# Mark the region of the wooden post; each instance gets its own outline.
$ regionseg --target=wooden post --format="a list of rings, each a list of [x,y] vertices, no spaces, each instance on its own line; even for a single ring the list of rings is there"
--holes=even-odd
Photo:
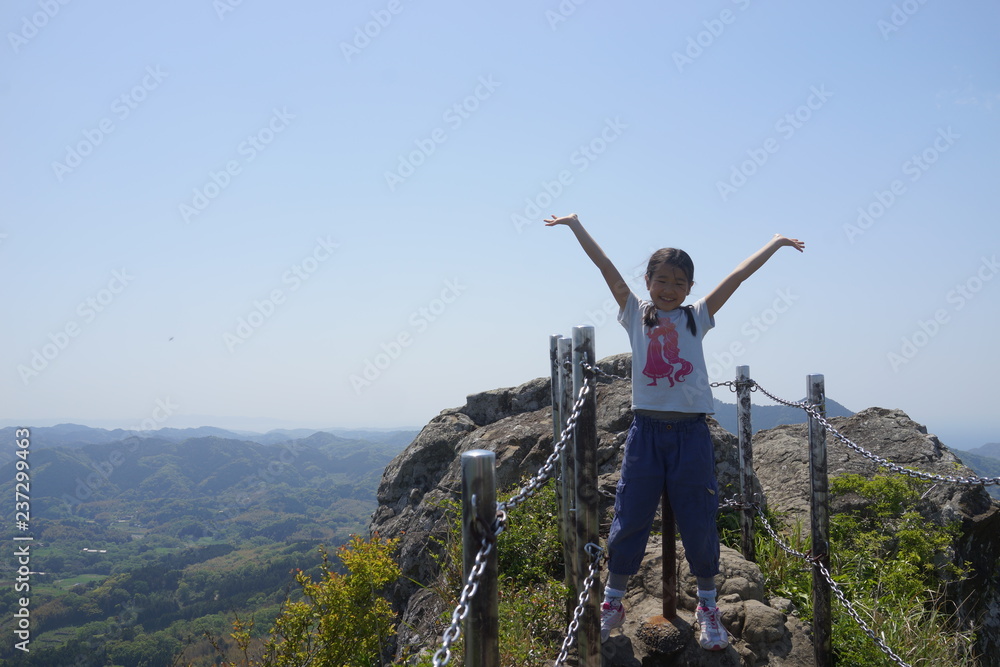
[[[580,559],[580,565],[577,574],[581,588],[593,559],[582,550],[588,544],[599,544],[598,523],[599,496],[597,482],[596,386],[584,401],[576,427],[575,454],[576,469],[577,549]],[[599,667],[601,663],[600,616],[599,610],[600,594],[600,580],[595,577],[581,621],[577,639],[580,667]],[[593,326],[578,326],[573,328],[573,377],[574,395],[579,396],[585,380],[583,362],[596,366]]]
[[[574,435],[571,435],[561,457],[561,488],[564,501],[562,522],[566,525],[563,545],[564,565],[564,582],[567,587],[567,615],[571,615],[576,606],[579,593],[577,578],[579,567],[576,533],[576,488]],[[560,373],[559,378],[560,432],[564,429],[575,402],[573,387],[573,371],[566,366],[572,362],[572,339],[564,337],[558,341],[557,352]]]
[[[811,553],[813,557],[820,556],[819,560],[829,570],[829,528],[826,436],[825,429],[817,419],[810,414],[808,425],[810,456],[810,474],[812,495],[811,510]],[[813,636],[816,667],[829,667],[833,664],[832,649],[831,589],[818,568],[814,567],[812,579],[813,621]],[[817,411],[825,418],[825,394],[824,375],[812,374],[807,377],[807,401],[817,407]]]
[[[736,380],[739,441],[738,447],[740,467],[740,498],[743,503],[755,502],[757,498],[751,497],[753,468],[751,409],[749,365],[737,366],[737,376]],[[741,547],[744,558],[752,562],[756,562],[754,527],[754,511],[750,509],[741,509],[739,514],[741,533]]]
[[[463,579],[467,581],[475,562],[476,557],[482,547],[483,525],[491,529],[496,520],[495,454],[491,451],[479,449],[466,452],[461,455],[462,477]],[[477,591],[470,601],[470,609],[465,621],[465,664],[469,667],[497,667],[499,663],[499,626],[496,545],[487,557],[487,564],[480,579]]]

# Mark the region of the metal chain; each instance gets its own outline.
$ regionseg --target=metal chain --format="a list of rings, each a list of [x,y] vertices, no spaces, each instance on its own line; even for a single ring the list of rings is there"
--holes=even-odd
[[[561,433],[559,441],[553,448],[552,452],[533,478],[529,480],[521,490],[506,502],[498,504],[498,511],[507,511],[514,508],[534,495],[553,475],[555,466],[574,431],[586,398],[592,390],[593,384],[593,374],[587,373],[584,378],[584,382],[565,427]],[[590,367],[584,362],[582,366],[586,369]]]
[[[459,638],[462,630],[461,625],[470,611],[469,603],[478,590],[480,580],[487,564],[487,557],[493,549],[496,533],[484,535],[481,543],[481,547],[475,558],[475,562],[460,596],[459,602],[452,614],[451,626],[444,632],[441,648],[433,655],[433,667],[441,667],[447,665],[451,658],[450,645]]]
[[[590,565],[588,575],[584,580],[582,589],[578,599],[578,605],[575,609],[571,620],[568,626],[567,633],[563,641],[560,652],[554,664],[557,667],[564,664],[570,650],[575,642],[576,636],[579,629],[579,622],[589,601],[590,591],[596,578],[600,561],[604,551],[601,547],[593,543],[587,543],[584,548],[593,559]]]
[[[720,503],[720,509],[734,508],[739,509],[755,509],[764,527],[778,546],[786,552],[818,568],[823,577],[836,595],[849,614],[862,629],[876,644],[885,654],[902,667],[910,667],[878,637],[872,629],[865,623],[821,561],[822,556],[815,556],[797,551],[785,543],[770,524],[759,505],[755,503],[746,503],[735,496]]]
[[[753,504],[743,502],[739,496],[734,495],[731,498],[720,501],[718,508],[719,510],[732,509],[739,509],[742,510],[754,508]]]
[[[768,521],[761,508],[757,505],[753,504],[760,518],[765,529],[780,548],[787,553],[809,562],[812,558],[809,554],[800,552],[796,550],[782,540],[775,530]]]
[[[478,590],[479,581],[486,567],[486,558],[492,550],[497,537],[506,527],[507,511],[514,508],[531,497],[551,478],[557,462],[574,430],[586,398],[592,390],[594,373],[594,367],[587,364],[585,357],[581,364],[585,371],[584,382],[567,423],[550,455],[534,477],[514,496],[506,502],[499,503],[497,507],[497,520],[492,531],[484,531],[482,546],[476,556],[474,565],[452,616],[451,626],[443,633],[442,645],[433,657],[433,667],[442,667],[450,662],[451,656],[450,645],[461,636],[461,625],[470,611],[469,602]],[[590,584],[596,574],[592,568]]]
[[[765,394],[769,398],[781,404],[792,407],[798,407],[804,409],[812,408],[816,407],[804,401],[790,401],[777,397],[769,392],[753,380],[750,380],[753,386],[752,390],[758,390]]]
[[[631,382],[631,378],[613,374],[591,365],[583,363],[582,366],[585,370],[589,370],[593,372],[597,375],[613,379],[627,381]]]
[[[774,401],[788,406],[801,408],[820,423],[828,431],[836,438],[858,453],[893,472],[920,479],[931,481],[971,485],[1000,485],[1000,478],[984,478],[975,476],[965,477],[945,476],[911,470],[903,467],[864,449],[839,432],[819,411],[818,406],[802,401],[793,402],[779,398],[770,393],[758,384],[752,381],[755,387]]]
[[[733,381],[726,381],[722,382],[712,382],[709,386],[713,388],[722,387],[729,387],[730,391],[735,393],[737,391],[736,387],[736,383]]]
[[[780,548],[790,554],[804,560],[810,560],[811,558],[808,554],[802,553],[797,551],[785,543],[770,524],[758,503],[752,502],[745,502],[738,496],[734,496],[719,503],[719,510],[727,509],[754,510],[760,518],[764,527]]]
[[[813,406],[803,408],[828,430],[831,434],[850,448],[882,466],[887,468],[893,472],[924,480],[969,485],[1000,485],[1000,478],[984,478],[975,476],[965,477],[946,476],[910,470],[866,450],[849,439],[834,428],[826,418]]]
[[[823,577],[836,595],[849,614],[862,629],[877,645],[883,652],[901,667],[911,667],[901,659],[892,649],[888,647],[864,621],[857,612],[836,583],[825,566],[818,559],[810,559],[819,570]]]

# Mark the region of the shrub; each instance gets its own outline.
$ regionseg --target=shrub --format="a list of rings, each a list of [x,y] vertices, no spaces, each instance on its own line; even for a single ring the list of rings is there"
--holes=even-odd
[[[909,477],[881,475],[868,479],[857,475],[843,475],[830,481],[830,495],[854,494],[865,500],[859,508],[830,516],[830,569],[834,580],[861,618],[902,659],[912,665],[973,664],[974,634],[959,627],[945,595],[948,584],[966,573],[953,562],[952,545],[958,533],[957,525],[939,526],[927,521],[915,510],[927,483]],[[812,566],[785,551],[764,531],[758,515],[757,556],[769,590],[792,601],[804,621],[812,620]],[[870,638],[833,596],[832,643],[837,664],[865,667],[896,665]],[[810,542],[802,533],[802,522],[797,522],[784,542],[795,551],[808,552]],[[772,526],[779,524],[778,516],[766,515]],[[734,539],[733,531],[724,531],[730,541]]]
[[[567,589],[562,582],[564,569],[561,543],[558,532],[558,515],[554,490],[550,483],[516,508],[508,518],[505,530],[498,536],[496,546],[498,575],[499,631],[500,666],[507,667],[541,664],[556,657],[561,646],[565,630]],[[441,621],[450,626],[452,612],[457,605],[464,584],[462,571],[461,508],[457,502],[448,502],[442,506],[450,518],[450,531],[441,543],[443,554],[439,559],[442,586],[438,591],[448,607]],[[452,655],[449,665],[464,665],[464,636],[450,646]],[[423,667],[431,664],[431,656],[440,646],[434,646],[419,664]]]
[[[262,645],[253,636],[254,623],[236,618],[232,635],[242,656],[242,663],[228,662],[227,667],[369,667],[387,664],[380,653],[394,629],[392,609],[388,601],[379,594],[381,590],[401,574],[392,557],[396,540],[382,540],[377,536],[368,541],[355,536],[351,542],[338,550],[338,557],[348,571],[344,575],[332,570],[328,555],[324,549],[319,582],[300,570],[295,578],[302,595],[302,600],[286,602]]]

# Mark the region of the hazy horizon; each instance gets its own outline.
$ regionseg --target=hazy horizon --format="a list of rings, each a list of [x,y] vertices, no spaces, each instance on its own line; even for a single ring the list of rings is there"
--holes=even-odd
[[[379,425],[375,424],[358,424],[350,425],[338,424],[321,426],[261,417],[250,418],[232,417],[219,417],[203,415],[172,415],[169,424],[158,425],[152,429],[144,428],[141,422],[108,419],[54,418],[28,420],[32,423],[0,418],[0,428],[15,427],[49,427],[64,424],[72,424],[109,430],[121,429],[128,430],[140,430],[153,433],[161,428],[186,429],[190,428],[213,427],[230,431],[263,434],[276,430],[300,430],[327,431],[340,430],[407,431],[419,432],[426,424]],[[937,429],[931,424],[923,424],[929,433],[935,435],[950,449],[969,451],[985,445],[1000,442],[1000,437],[972,425],[946,424]],[[753,406],[776,406],[772,402],[763,403],[753,400]],[[735,405],[735,398],[731,401],[716,399],[728,405]],[[843,406],[855,413],[861,411],[851,406]],[[890,408],[893,406],[865,406]],[[831,446],[840,446],[835,441]],[[790,400],[801,400],[801,396]]]

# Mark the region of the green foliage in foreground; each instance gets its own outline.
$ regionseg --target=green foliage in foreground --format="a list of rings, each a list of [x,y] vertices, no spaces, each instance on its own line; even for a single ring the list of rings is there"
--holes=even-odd
[[[850,475],[831,481],[831,494],[851,494],[865,501],[854,503],[857,509],[831,516],[831,571],[855,610],[883,641],[909,665],[973,665],[973,633],[957,628],[944,594],[947,584],[965,575],[954,563],[951,551],[957,527],[939,527],[923,519],[915,510],[926,484],[906,477],[877,477],[870,479]],[[392,612],[376,592],[400,573],[391,558],[393,542],[356,540],[340,554],[349,574],[336,576],[325,563],[319,583],[301,574],[296,578],[304,596],[301,602],[287,602],[266,638],[253,639],[252,624],[238,619],[232,636],[243,655],[240,661],[224,663],[227,667],[291,667],[295,665],[370,665],[387,663],[379,654],[391,629]],[[562,581],[563,568],[554,491],[548,486],[515,510],[497,543],[500,614],[500,663],[503,667],[542,664],[556,657],[565,634],[567,593]],[[811,621],[812,568],[798,557],[783,551],[761,527],[758,531],[757,553],[769,594],[790,598],[803,620]],[[833,640],[836,664],[853,667],[878,667],[894,665],[834,597]],[[442,579],[437,590],[446,604],[440,627],[448,627],[463,586],[459,504],[453,502],[443,507],[450,517],[450,533],[440,542]],[[720,530],[725,540],[739,542],[733,513],[720,514]],[[809,551],[799,523],[783,539],[794,551]],[[450,665],[464,665],[464,636],[452,645]],[[414,657],[421,667],[430,665],[438,643]],[[779,520],[771,513],[767,522],[776,527]]]
[[[889,647],[910,665],[975,665],[972,653],[974,634],[958,628],[945,595],[947,584],[965,575],[953,562],[951,550],[958,526],[941,527],[927,521],[915,509],[928,483],[902,476],[879,476],[869,479],[853,474],[830,480],[831,495],[853,494],[865,500],[862,508],[830,516],[831,575],[862,619]],[[757,560],[770,593],[791,599],[803,620],[812,621],[812,569],[800,559],[783,551],[760,526],[757,533]],[[834,594],[832,640],[837,664],[855,667],[880,667],[896,665],[852,618]],[[799,522],[783,540],[796,551],[807,552],[809,543]],[[734,547],[738,548],[739,534],[724,530],[724,534],[735,538]],[[769,524],[776,526],[776,518],[771,514]]]
[[[381,594],[385,586],[399,577],[400,571],[392,556],[397,541],[376,538],[367,540],[356,537],[337,552],[348,573],[340,574],[332,570],[325,551],[319,581],[300,571],[295,578],[302,595],[302,600],[286,602],[263,643],[254,636],[254,623],[237,618],[231,636],[236,642],[239,661],[218,662],[228,667],[377,667],[386,663],[381,653],[394,629],[391,605]],[[215,641],[220,658],[224,649]]]
[[[498,595],[500,624],[499,633],[500,667],[519,667],[542,664],[558,655],[565,634],[567,589],[562,581],[564,570],[561,541],[558,532],[558,513],[554,489],[550,483],[514,510],[508,520],[506,529],[497,538]],[[451,613],[457,605],[464,584],[462,571],[461,508],[457,502],[449,502],[444,507],[450,518],[450,532],[442,544],[444,554],[439,560],[442,573],[442,585],[439,592],[447,605],[441,621],[446,627],[451,624]],[[449,665],[464,665],[464,636],[450,646],[452,655]],[[440,646],[433,646],[419,663],[420,667],[430,666],[432,655]]]

